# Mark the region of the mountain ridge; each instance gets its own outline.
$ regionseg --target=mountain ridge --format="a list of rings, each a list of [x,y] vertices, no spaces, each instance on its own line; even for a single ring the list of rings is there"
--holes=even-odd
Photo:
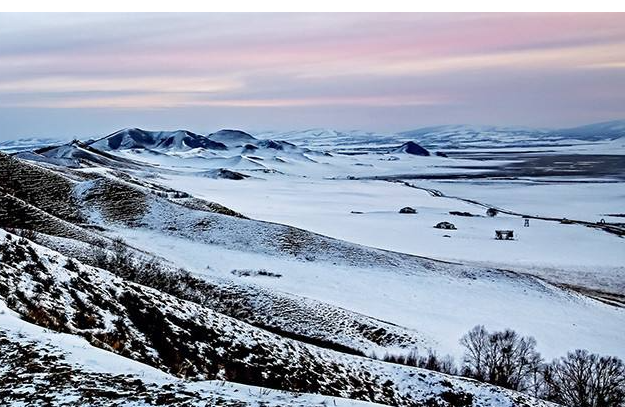
[[[506,126],[455,124],[428,126],[396,132],[376,132],[357,130],[344,131],[324,128],[284,131],[244,132],[240,130],[224,129],[205,135],[182,129],[169,131],[149,131],[136,128],[125,128],[100,138],[84,141],[85,144],[104,150],[118,150],[126,143],[124,148],[146,148],[162,150],[172,146],[182,151],[200,147],[217,151],[257,143],[261,140],[281,141],[299,145],[330,147],[347,147],[366,142],[378,145],[402,144],[409,141],[432,148],[462,148],[464,142],[470,147],[486,144],[512,147],[533,144],[561,145],[566,140],[595,142],[615,140],[625,136],[625,119],[561,128],[535,128],[524,126]],[[68,143],[60,139],[31,137],[13,140],[0,141],[0,151],[12,153],[27,150],[33,150],[50,145]]]

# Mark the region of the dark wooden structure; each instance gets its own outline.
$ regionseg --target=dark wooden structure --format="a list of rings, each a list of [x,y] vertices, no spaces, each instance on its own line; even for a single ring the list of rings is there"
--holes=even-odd
[[[495,238],[498,240],[514,240],[514,231],[512,230],[496,230],[495,233]]]

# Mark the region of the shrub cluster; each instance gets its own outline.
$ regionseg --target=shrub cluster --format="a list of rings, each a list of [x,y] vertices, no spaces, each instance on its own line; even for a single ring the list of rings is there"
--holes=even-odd
[[[463,365],[460,371],[462,375],[510,389],[521,391],[546,400],[573,407],[625,407],[625,366],[619,358],[592,354],[585,350],[576,350],[550,362],[544,362],[536,348],[536,340],[532,337],[524,337],[509,329],[499,332],[489,332],[479,324],[461,338],[460,342],[465,350]]]
[[[415,349],[406,355],[392,355],[387,353],[382,359],[387,362],[407,365],[470,378],[502,387],[526,393],[545,400],[572,407],[625,407],[625,365],[619,358],[592,354],[585,350],[575,350],[560,358],[556,358],[551,362],[545,362],[536,348],[536,340],[532,337],[525,337],[510,329],[496,332],[488,332],[483,325],[477,325],[459,340],[465,351],[461,365],[457,368],[452,357],[448,355],[441,357],[431,350],[423,357]]]
[[[385,354],[382,360],[387,362],[417,367],[449,374],[456,375],[459,373],[454,361],[452,357],[448,355],[441,357],[434,351],[430,349],[427,355],[419,355],[418,351],[414,350],[405,355],[399,355]]]

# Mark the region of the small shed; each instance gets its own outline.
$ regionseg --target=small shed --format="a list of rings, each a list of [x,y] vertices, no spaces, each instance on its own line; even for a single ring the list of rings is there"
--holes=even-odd
[[[417,213],[416,209],[415,209],[411,207],[403,207],[405,208],[401,208],[399,211],[400,214],[415,214]]]
[[[441,229],[455,230],[457,229],[455,225],[449,222],[443,221],[444,222],[440,222],[434,226],[434,228]]]
[[[495,239],[500,240],[514,240],[514,231],[512,230],[495,230]]]

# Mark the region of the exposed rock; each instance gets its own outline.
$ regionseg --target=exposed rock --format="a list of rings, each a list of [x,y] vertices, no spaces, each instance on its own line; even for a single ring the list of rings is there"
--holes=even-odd
[[[456,230],[456,226],[453,224],[449,222],[443,221],[444,222],[440,222],[435,225],[434,228],[441,229]]]

